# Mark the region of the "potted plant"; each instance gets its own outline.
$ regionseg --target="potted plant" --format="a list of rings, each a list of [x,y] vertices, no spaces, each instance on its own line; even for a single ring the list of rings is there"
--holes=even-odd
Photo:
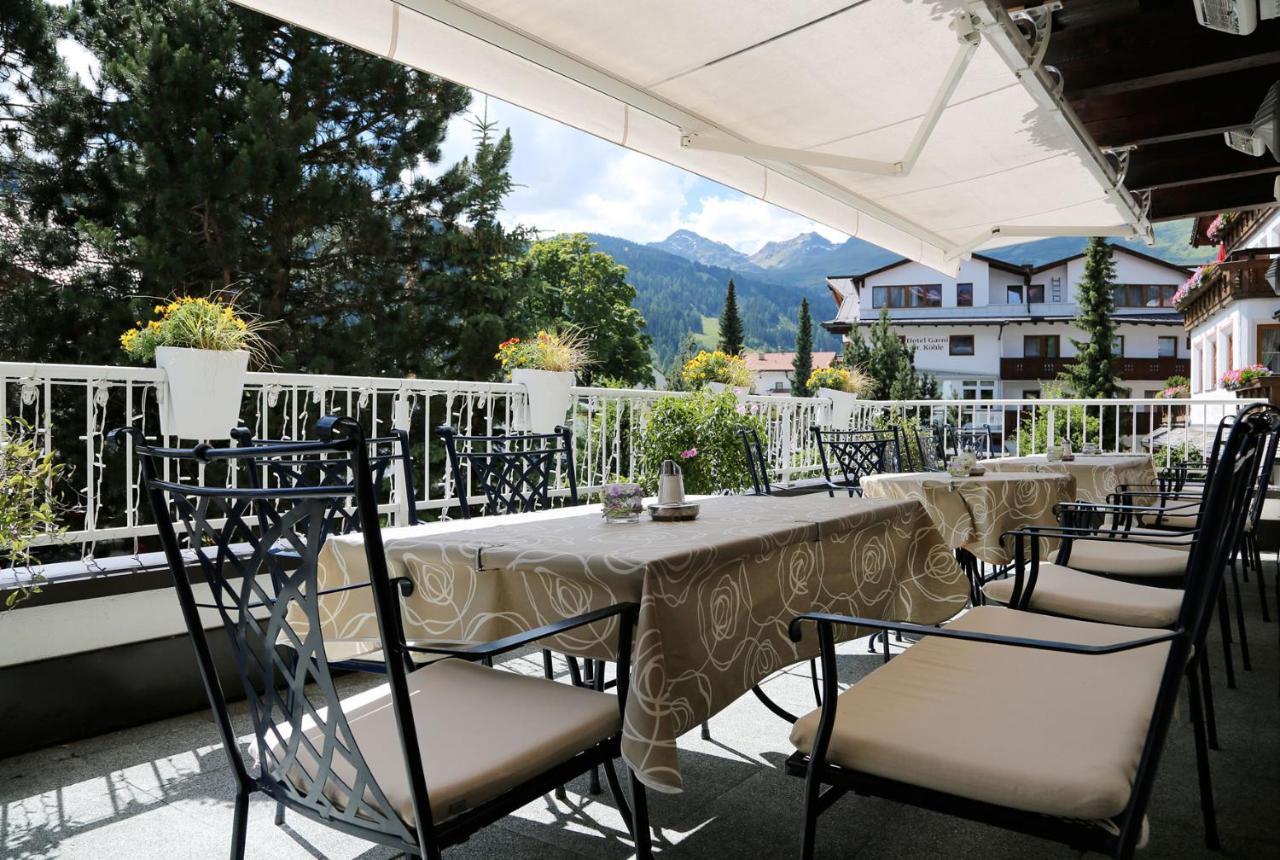
[[[534,339],[512,338],[500,344],[496,356],[512,382],[524,386],[527,393],[527,408],[521,424],[532,433],[551,433],[564,422],[572,401],[571,390],[575,372],[590,363],[585,337],[575,327],[561,331],[539,331]]]
[[[1156,396],[1161,399],[1185,399],[1190,397],[1190,382],[1187,377],[1179,375],[1174,375],[1165,380],[1164,387]]]
[[[752,480],[743,451],[739,429],[754,429],[761,438],[766,438],[766,422],[727,393],[717,394],[703,389],[688,395],[666,395],[653,401],[645,424],[637,438],[637,460],[645,490],[653,494],[657,491],[663,461],[674,460],[681,468],[685,493],[691,495],[715,494],[725,491],[739,491],[752,486]]]
[[[829,399],[832,405],[826,416],[826,424],[837,428],[846,426],[851,418],[857,399],[872,389],[872,379],[857,368],[832,367],[814,369],[808,380],[809,390],[817,392],[817,396]]]
[[[687,362],[681,372],[683,381],[690,390],[697,390],[707,386],[717,394],[732,389],[738,394],[745,394],[749,392],[753,381],[751,373],[744,359],[718,350],[711,352],[703,350]]]
[[[40,590],[41,576],[31,569],[35,561],[31,547],[38,538],[60,534],[62,529],[58,516],[64,508],[55,495],[66,477],[66,467],[56,462],[52,452],[42,452],[31,429],[23,423],[11,421],[0,426],[0,492],[0,567],[10,567],[15,574],[15,582],[11,588],[0,594],[0,611],[11,609]]]
[[[1265,365],[1255,364],[1248,367],[1225,371],[1219,379],[1219,386],[1231,391],[1235,391],[1247,387],[1254,382],[1270,375],[1271,371]]]
[[[119,340],[125,353],[134,361],[154,361],[156,367],[164,371],[165,385],[160,410],[161,433],[187,439],[225,438],[238,421],[245,378],[250,357],[263,361],[268,346],[260,333],[263,325],[238,310],[230,299],[216,294],[210,298],[181,296],[153,308],[157,318],[124,332]]]

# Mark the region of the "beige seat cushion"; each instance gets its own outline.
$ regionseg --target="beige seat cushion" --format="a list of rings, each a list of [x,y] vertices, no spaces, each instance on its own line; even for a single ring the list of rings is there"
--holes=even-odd
[[[1178,508],[1176,513],[1172,513],[1157,515],[1141,515],[1140,520],[1141,525],[1145,527],[1177,529],[1191,529],[1196,527],[1198,523],[1198,509],[1184,509]]]
[[[1065,565],[1071,568],[1099,574],[1132,577],[1168,578],[1181,576],[1185,573],[1189,556],[1185,549],[1121,540],[1075,540]]]
[[[1148,628],[1161,628],[1174,626],[1184,597],[1182,590],[1160,588],[1125,582],[1091,574],[1052,564],[1041,563],[1039,567],[1036,584],[1031,596],[1030,609],[1078,619]],[[982,589],[988,598],[1007,605],[1011,601],[1015,581],[1013,577],[989,581]]]
[[[418,670],[408,676],[412,708],[433,817],[438,822],[473,808],[616,734],[621,728],[616,696],[482,666],[459,659],[447,659]],[[411,824],[416,820],[388,686],[384,684],[341,701],[356,744],[392,807]],[[333,773],[349,786],[356,772],[345,757],[335,754]],[[348,799],[346,791],[330,779],[323,790],[326,797],[341,807]],[[322,754],[323,730],[307,716],[303,729]],[[309,774],[316,774],[315,758],[301,746],[297,762]],[[289,777],[300,790],[307,790],[307,781],[295,766]],[[284,743],[273,739],[271,748],[282,756]],[[287,738],[290,727],[281,724],[280,731]]]
[[[1111,818],[1126,808],[1168,652],[1167,642],[1107,656],[1085,656],[927,637],[841,694],[827,759],[840,766],[963,797],[1037,813],[1089,820]],[[1102,645],[1155,635],[1149,630],[1092,623],[988,606],[973,609],[949,627],[956,629]],[[820,714],[815,710],[796,723],[790,738],[798,750],[809,752]]]

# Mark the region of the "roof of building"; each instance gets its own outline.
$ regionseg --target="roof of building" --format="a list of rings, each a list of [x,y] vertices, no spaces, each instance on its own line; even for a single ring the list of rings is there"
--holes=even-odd
[[[777,371],[790,372],[793,368],[794,352],[749,353],[744,356],[748,369],[754,372]],[[812,353],[812,362],[814,368],[828,367],[837,356],[836,352],[816,351]]]
[[[58,286],[69,286],[85,273],[109,265],[109,260],[87,242],[81,242],[77,259],[65,266],[50,266],[41,261],[21,256],[10,257],[9,263],[23,271]],[[0,213],[0,246],[15,247],[20,237],[22,224]]]

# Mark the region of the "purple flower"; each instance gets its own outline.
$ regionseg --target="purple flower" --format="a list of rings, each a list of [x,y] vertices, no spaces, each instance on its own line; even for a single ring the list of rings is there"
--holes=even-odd
[[[690,459],[698,455],[697,447],[682,451],[680,455],[682,459]]]

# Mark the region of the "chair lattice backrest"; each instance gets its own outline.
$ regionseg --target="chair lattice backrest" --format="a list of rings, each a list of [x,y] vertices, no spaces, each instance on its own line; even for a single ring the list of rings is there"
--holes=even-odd
[[[362,527],[370,580],[348,588],[372,588],[409,784],[422,787],[413,799],[419,825],[431,822],[418,748],[409,705],[403,632],[400,628],[397,598],[387,572],[367,445],[356,421],[330,417],[319,424],[320,441],[222,448],[163,449],[140,444],[135,431],[128,431],[135,441],[144,492],[148,496],[222,739],[237,775],[292,809],[355,834],[418,852],[418,831],[397,814],[360,751],[342,708],[325,653],[320,605],[317,581],[317,567],[336,507],[353,500]],[[215,609],[231,648],[253,726],[256,766],[237,744],[200,611]],[[237,463],[291,478],[274,486],[222,486],[197,480],[206,465],[222,461],[232,473]],[[208,603],[197,600],[190,573],[197,569],[212,595]],[[185,471],[198,478],[189,482],[177,478]]]
[[[916,471],[924,472],[941,470],[943,468],[937,436],[932,428],[924,428],[916,427],[914,431],[915,441],[915,461],[913,466]]]
[[[246,476],[250,486],[261,488],[281,488],[301,486],[335,486],[352,484],[352,458],[340,452],[304,452],[287,456],[248,457],[244,462]],[[367,438],[368,464],[380,504],[393,504],[398,482],[408,526],[418,524],[414,483],[414,464],[407,432],[396,428],[389,436]],[[325,517],[330,533],[342,534],[361,531],[361,515],[351,498],[335,498]],[[231,432],[240,447],[293,445],[296,440],[277,440],[255,439],[247,427],[238,427]]]
[[[761,441],[756,430],[750,427],[742,427],[737,431],[742,441],[748,470],[752,481],[754,495],[772,495],[772,486],[770,480],[767,461]]]
[[[979,457],[984,457],[988,458],[996,455],[995,445],[992,432],[989,427],[981,426],[980,427],[958,428],[953,431],[955,436],[955,449],[957,453],[966,449],[971,450]]]
[[[851,495],[860,491],[860,479],[866,475],[899,471],[902,467],[901,447],[897,428],[878,430],[827,430],[815,425],[812,430],[816,441],[823,470],[830,490],[846,489]],[[833,475],[833,468],[839,472],[839,481]]]
[[[563,476],[567,485],[565,504],[578,505],[577,483],[574,464],[572,432],[566,427],[559,427],[551,434],[506,434],[501,432],[488,436],[461,436],[448,425],[437,428],[435,432],[445,444],[455,496],[458,500],[463,518],[470,517],[470,497],[475,494],[483,494],[485,515],[493,515],[537,511],[551,506],[553,486],[558,476]]]

